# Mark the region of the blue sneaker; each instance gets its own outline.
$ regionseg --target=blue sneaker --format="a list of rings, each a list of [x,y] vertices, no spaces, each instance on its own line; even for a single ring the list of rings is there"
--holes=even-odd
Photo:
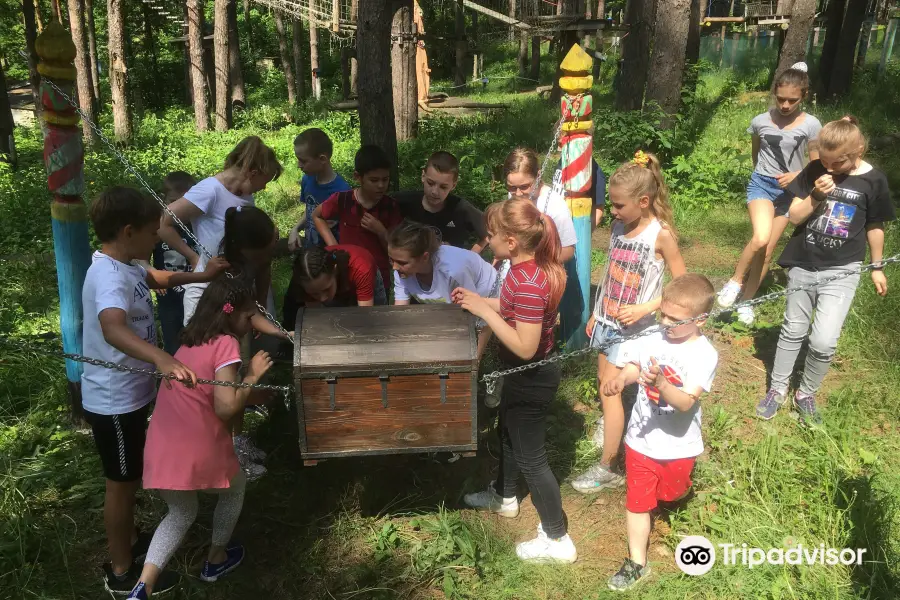
[[[216,564],[212,564],[206,561],[200,575],[200,579],[206,582],[215,582],[221,577],[232,571],[240,565],[245,556],[245,551],[243,545],[235,545],[226,549],[227,558],[224,562]]]
[[[775,415],[780,407],[784,402],[784,395],[778,392],[774,389],[770,389],[766,395],[756,407],[756,415],[763,420],[771,420]]]
[[[142,581],[137,584],[137,585],[131,592],[127,597],[128,600],[149,600],[149,597],[145,585],[146,584]]]
[[[814,395],[803,394],[798,390],[795,394],[795,405],[799,414],[801,422],[805,425],[809,426],[822,425],[822,419],[816,408],[815,399]]]

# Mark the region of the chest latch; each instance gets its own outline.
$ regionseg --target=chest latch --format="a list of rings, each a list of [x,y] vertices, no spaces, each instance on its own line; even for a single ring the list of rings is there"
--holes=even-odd
[[[390,379],[389,375],[385,374],[381,374],[378,378],[380,382],[381,388],[381,395],[383,409],[388,407],[387,385]]]
[[[332,375],[325,378],[325,380],[329,387],[330,405],[331,410],[335,410],[336,406],[336,398],[335,400],[336,392],[335,388],[337,381],[337,377]]]
[[[441,403],[445,404],[447,399],[446,395],[447,381],[449,378],[449,373],[443,372],[439,374],[441,399]]]

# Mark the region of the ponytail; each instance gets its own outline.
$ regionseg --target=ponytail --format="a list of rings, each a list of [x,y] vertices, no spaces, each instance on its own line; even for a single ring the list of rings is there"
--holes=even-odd
[[[388,243],[389,247],[406,251],[413,258],[419,258],[427,252],[433,257],[440,247],[441,243],[440,232],[435,228],[409,220],[404,220],[400,225],[391,231]]]
[[[219,251],[232,266],[239,266],[247,262],[243,252],[249,250],[261,250],[267,248],[272,242],[276,233],[276,227],[271,218],[262,210],[253,206],[242,206],[240,207],[229,207],[225,213],[225,232],[220,246]]]
[[[609,186],[622,186],[631,198],[635,200],[646,195],[650,200],[649,210],[672,235],[676,236],[673,211],[669,202],[669,192],[664,180],[661,163],[656,155],[651,153],[645,153],[639,150],[633,159],[622,164],[612,175],[609,180]]]
[[[566,286],[566,272],[560,261],[561,251],[561,244],[555,224],[549,216],[541,213],[533,203],[525,199],[513,199],[490,205],[485,213],[488,230],[494,233],[501,232],[516,238],[523,251],[534,255],[535,262],[544,273],[549,283],[549,310],[555,311],[558,307]]]
[[[223,170],[234,168],[245,174],[254,171],[266,175],[270,180],[277,180],[284,170],[273,149],[265,145],[261,138],[257,136],[249,136],[240,141],[226,158],[224,163]]]

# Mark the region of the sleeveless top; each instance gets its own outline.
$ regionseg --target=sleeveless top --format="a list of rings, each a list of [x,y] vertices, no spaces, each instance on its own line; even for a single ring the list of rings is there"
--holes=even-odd
[[[617,220],[612,226],[609,253],[606,267],[598,292],[594,307],[593,314],[598,324],[620,332],[622,327],[617,318],[620,308],[626,306],[646,303],[660,296],[662,292],[665,261],[656,257],[656,240],[662,228],[660,221],[654,218],[643,231],[631,238],[626,237],[623,223]],[[655,315],[648,315],[630,327],[643,323],[645,319],[650,323],[655,321]]]

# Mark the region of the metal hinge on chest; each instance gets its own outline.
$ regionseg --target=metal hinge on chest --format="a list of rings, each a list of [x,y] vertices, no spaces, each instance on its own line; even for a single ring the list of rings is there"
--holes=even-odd
[[[336,404],[335,396],[336,392],[335,388],[337,381],[337,376],[329,376],[325,378],[325,380],[329,387],[330,405],[330,410],[335,410]]]

